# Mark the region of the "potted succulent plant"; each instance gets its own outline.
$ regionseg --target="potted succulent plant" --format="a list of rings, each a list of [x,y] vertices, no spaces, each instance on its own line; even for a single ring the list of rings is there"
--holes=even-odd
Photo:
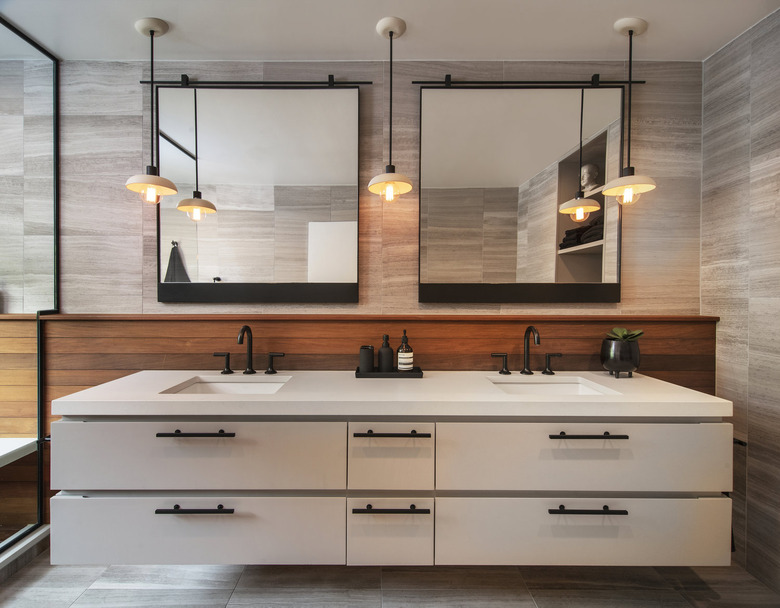
[[[600,359],[604,368],[618,379],[621,372],[626,373],[631,377],[633,372],[639,367],[640,357],[638,338],[644,334],[643,330],[630,330],[620,327],[614,327],[602,342]]]

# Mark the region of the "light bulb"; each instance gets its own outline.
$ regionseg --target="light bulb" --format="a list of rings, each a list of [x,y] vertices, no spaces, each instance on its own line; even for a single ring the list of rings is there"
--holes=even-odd
[[[579,223],[584,221],[588,219],[590,214],[583,209],[582,207],[578,207],[573,214],[570,215],[572,221]]]
[[[395,199],[394,192],[394,188],[392,183],[388,183],[388,184],[385,191],[385,201],[387,202],[391,202]]]
[[[197,222],[200,221],[204,218],[204,213],[203,215],[200,208],[196,208],[191,211],[187,212],[187,216],[193,221]]]
[[[640,197],[640,194],[634,190],[635,189],[630,187],[625,189],[623,194],[615,197],[618,203],[622,205],[630,205],[636,203]]]
[[[143,202],[151,204],[155,204],[159,203],[161,197],[160,196],[157,189],[153,186],[149,186],[141,191],[140,195]]]

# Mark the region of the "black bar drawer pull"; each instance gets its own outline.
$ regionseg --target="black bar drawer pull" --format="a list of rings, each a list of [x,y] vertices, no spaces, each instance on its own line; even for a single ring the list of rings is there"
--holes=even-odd
[[[217,505],[217,509],[182,509],[179,504],[175,504],[172,509],[156,509],[154,514],[173,514],[180,515],[203,514],[233,514],[236,510],[231,508],[226,509],[222,504]]]
[[[352,514],[430,514],[430,509],[426,508],[418,508],[412,503],[408,509],[393,509],[373,508],[372,504],[367,504],[365,508],[352,508]]]
[[[587,440],[592,439],[618,439],[625,440],[629,439],[629,436],[621,434],[617,435],[613,435],[606,431],[601,435],[569,435],[562,431],[558,434],[550,434],[549,439],[573,439],[578,440],[583,439]]]
[[[222,429],[215,433],[187,433],[177,429],[173,433],[157,432],[155,437],[185,437],[189,438],[196,437],[235,437],[237,433],[231,432],[227,432]]]
[[[604,505],[602,509],[567,509],[564,505],[560,505],[558,509],[548,509],[549,514],[580,515],[628,515],[628,510],[616,510],[610,509],[608,505]]]
[[[395,438],[431,438],[431,433],[419,433],[414,429],[407,433],[377,433],[370,429],[363,433],[353,433],[353,437]]]

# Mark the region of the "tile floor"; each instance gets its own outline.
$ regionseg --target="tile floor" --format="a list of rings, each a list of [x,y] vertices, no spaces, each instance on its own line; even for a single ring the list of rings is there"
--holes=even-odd
[[[0,585],[0,604],[3,608],[132,607],[138,608],[199,607],[289,608],[293,607],[356,608],[446,607],[531,608],[745,607],[780,608],[780,597],[739,567],[706,568],[596,567],[453,567],[407,568],[384,567],[208,566],[50,566],[48,550]]]

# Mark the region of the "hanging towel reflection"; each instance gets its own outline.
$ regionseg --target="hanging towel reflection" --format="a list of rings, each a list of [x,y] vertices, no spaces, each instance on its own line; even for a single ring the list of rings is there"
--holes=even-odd
[[[172,247],[169,258],[167,270],[165,277],[164,282],[191,282],[185,267],[176,241],[171,241]]]

